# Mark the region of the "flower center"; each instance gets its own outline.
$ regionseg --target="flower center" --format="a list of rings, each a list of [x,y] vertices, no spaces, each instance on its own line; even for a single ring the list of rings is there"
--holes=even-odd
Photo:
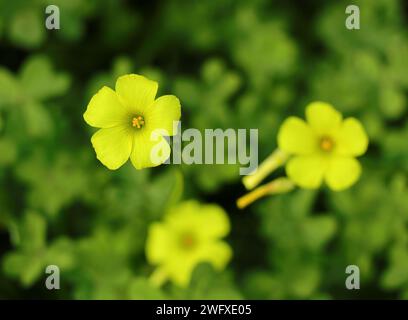
[[[132,118],[132,126],[138,129],[142,128],[145,124],[145,121],[143,117],[139,115],[140,116],[136,116]]]
[[[320,139],[320,146],[321,150],[326,151],[324,152],[329,152],[333,149],[334,145],[334,141],[329,137],[325,136]]]
[[[188,233],[187,233],[183,235],[180,240],[180,246],[185,250],[190,250],[195,247],[196,243],[196,239],[195,238],[192,234]]]

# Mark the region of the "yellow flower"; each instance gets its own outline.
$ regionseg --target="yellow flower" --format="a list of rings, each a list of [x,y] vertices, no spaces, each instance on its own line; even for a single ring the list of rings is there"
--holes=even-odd
[[[306,107],[306,122],[296,117],[290,117],[283,122],[278,134],[278,143],[279,149],[293,156],[286,165],[286,171],[289,178],[300,187],[312,189],[318,188],[324,180],[332,190],[338,191],[348,188],[358,180],[361,174],[361,164],[354,158],[362,155],[366,152],[368,144],[368,138],[361,123],[355,118],[342,119],[342,115],[329,104],[322,102],[313,102]]]
[[[168,279],[180,286],[188,286],[193,271],[196,265],[202,262],[207,262],[213,265],[215,269],[223,270],[231,258],[232,252],[228,244],[220,239],[224,237],[229,233],[230,229],[229,219],[223,209],[216,205],[201,205],[195,201],[186,201],[172,208],[164,218],[164,222],[152,224],[149,229],[146,246],[146,252],[148,263],[158,266],[152,276],[152,281],[157,285],[161,285],[164,281]]]
[[[170,146],[162,136],[169,135],[174,135],[173,128],[173,121],[180,120],[181,110],[179,99],[172,95],[166,95],[155,99],[158,87],[157,82],[148,79],[140,75],[130,74],[119,77],[116,82],[115,91],[105,86],[96,93],[90,101],[84,114],[85,121],[91,126],[101,128],[92,136],[91,141],[99,160],[107,167],[112,170],[119,169],[129,158],[136,169],[156,166],[166,161],[170,154]]]

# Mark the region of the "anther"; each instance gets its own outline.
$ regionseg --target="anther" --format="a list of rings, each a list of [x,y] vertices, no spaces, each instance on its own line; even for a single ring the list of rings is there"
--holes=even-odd
[[[144,118],[141,116],[136,116],[138,117],[133,117],[132,122],[132,126],[138,129],[140,129],[145,123]]]

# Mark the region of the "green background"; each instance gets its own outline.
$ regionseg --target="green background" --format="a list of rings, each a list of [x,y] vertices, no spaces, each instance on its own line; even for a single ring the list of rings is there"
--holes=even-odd
[[[0,298],[138,299],[155,298],[186,298],[317,299],[408,298],[408,112],[407,108],[408,74],[407,1],[369,0],[353,1],[361,10],[361,29],[352,31],[345,29],[345,9],[350,1],[280,1],[252,0],[182,1],[52,0],[0,1]],[[346,116],[356,116],[364,125],[370,137],[368,153],[361,158],[363,174],[359,182],[347,191],[336,193],[325,188],[315,191],[297,190],[288,194],[263,199],[243,211],[236,209],[235,200],[245,193],[236,165],[175,165],[137,171],[128,163],[117,171],[109,171],[96,160],[90,141],[93,130],[83,120],[82,115],[90,98],[103,84],[113,87],[117,77],[127,73],[140,73],[159,82],[159,95],[176,94],[182,102],[182,128],[259,128],[259,160],[265,159],[276,147],[276,134],[280,124],[289,115],[303,116],[306,104],[314,100],[328,101]],[[217,203],[227,211],[233,228],[227,239],[234,252],[233,260],[223,272],[216,272],[208,265],[202,264],[195,270],[190,286],[184,290],[168,283],[161,289],[154,289],[147,280],[153,269],[146,261],[144,247],[148,227],[151,222],[160,220],[168,207],[183,199],[196,199],[204,203]],[[45,288],[45,267],[55,263],[61,268],[61,290],[50,291]],[[60,6],[61,30],[45,30],[45,8],[49,4]],[[348,291],[345,287],[346,265],[360,266],[361,290]],[[267,180],[283,175],[282,168]]]

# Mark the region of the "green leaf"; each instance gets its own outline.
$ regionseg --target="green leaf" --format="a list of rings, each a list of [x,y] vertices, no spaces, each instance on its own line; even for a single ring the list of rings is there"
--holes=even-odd
[[[57,265],[60,269],[65,271],[71,269],[75,264],[75,251],[72,242],[67,238],[60,238],[51,244],[47,250],[45,259],[47,265]]]
[[[319,283],[320,278],[320,274],[319,270],[312,266],[303,265],[302,267],[298,269],[293,273],[291,278],[288,280],[288,284],[291,289],[293,295],[297,298],[305,298],[310,297],[317,288]]]
[[[245,287],[248,298],[249,297],[257,299],[280,299],[285,298],[285,285],[281,283],[277,277],[272,276],[272,272],[262,271],[254,271],[250,272],[245,280]]]
[[[237,291],[232,282],[232,279],[225,273],[216,272],[211,265],[207,263],[201,263],[194,269],[189,288],[185,291],[182,294],[191,299],[242,299],[241,294]]]
[[[304,222],[303,227],[303,234],[306,246],[312,249],[317,250],[321,248],[335,233],[336,229],[336,221],[334,217],[330,216],[322,216],[320,217],[315,217],[311,218]]]
[[[52,119],[49,113],[46,109],[45,106],[40,103],[35,102],[31,101],[23,105],[23,111],[19,114],[21,115],[26,127],[27,133],[29,136],[34,138],[39,137],[43,137],[51,133],[53,129],[53,124]]]
[[[60,95],[65,93],[69,87],[70,83],[70,79],[67,74],[55,72],[48,58],[42,55],[37,55],[29,58],[24,64],[20,73],[21,83],[25,91],[34,99],[42,100]]]
[[[18,82],[12,74],[7,70],[3,68],[0,68],[0,109],[6,107],[4,106],[12,105],[16,104],[21,96],[21,90]]]
[[[154,287],[147,279],[140,277],[137,278],[133,280],[132,280],[129,286],[129,297],[130,299],[141,300],[158,300],[167,299],[166,295],[158,288]]]
[[[403,245],[397,245],[390,250],[390,266],[383,275],[381,282],[384,287],[390,289],[395,289],[405,285],[408,286],[408,272],[407,274],[408,266],[408,252],[407,248]]]
[[[3,262],[4,272],[9,275],[13,277],[19,278],[24,287],[28,287],[32,285],[39,277],[43,271],[44,264],[40,256],[29,255],[17,252],[18,253],[11,253],[5,256]]]
[[[27,8],[27,9],[20,11],[11,19],[10,26],[10,36],[14,43],[20,46],[27,48],[34,48],[39,46],[44,40],[46,35],[45,30],[43,19],[39,10],[34,10],[31,8]]]
[[[406,109],[406,102],[405,95],[403,91],[388,85],[385,86],[383,86],[380,92],[380,107],[383,112],[387,118],[391,119],[395,119],[401,116]]]
[[[7,166],[15,162],[15,161],[17,157],[17,146],[14,142],[13,140],[9,139],[6,137],[2,138],[0,138],[0,167],[5,166]]]
[[[27,211],[22,221],[19,226],[19,240],[20,238],[19,246],[24,250],[28,252],[39,250],[45,248],[46,230],[46,222],[44,218],[37,213],[33,211]]]

